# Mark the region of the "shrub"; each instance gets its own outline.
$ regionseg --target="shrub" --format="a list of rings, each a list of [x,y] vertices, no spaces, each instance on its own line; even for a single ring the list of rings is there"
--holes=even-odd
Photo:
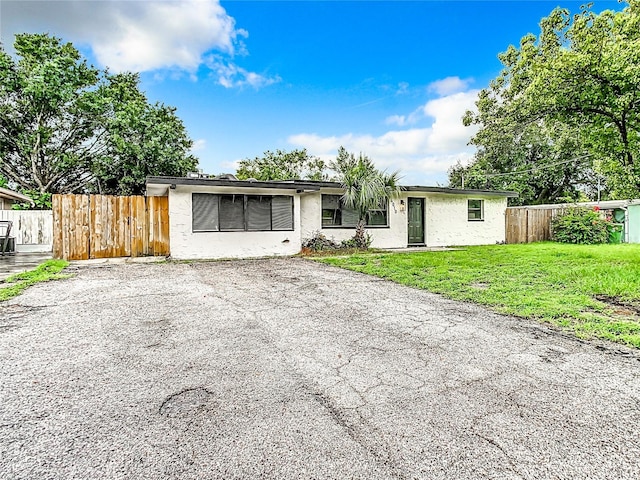
[[[552,240],[562,243],[581,244],[590,244],[607,243],[609,238],[609,222],[601,217],[597,212],[587,208],[571,208],[559,214],[553,219],[551,224],[552,234]]]
[[[303,249],[308,249],[315,252],[330,250],[337,250],[341,246],[331,239],[326,238],[326,236],[320,232],[316,230],[309,239],[303,239],[302,246]]]
[[[350,249],[363,249],[365,250],[369,248],[372,242],[372,237],[367,233],[363,230],[357,230],[353,237],[346,240],[344,240],[340,243],[341,248]]]
[[[371,245],[372,239],[368,233],[360,234],[358,232],[352,237],[339,243],[335,242],[333,239],[329,239],[319,231],[315,231],[311,237],[303,240],[301,245],[303,250],[315,252],[338,250],[353,250],[351,249],[366,250]]]
[[[13,210],[48,210],[52,209],[52,193],[42,193],[36,190],[26,190],[22,189],[20,192],[26,195],[32,199],[34,203],[33,205],[28,202],[19,203],[15,203],[11,206]]]

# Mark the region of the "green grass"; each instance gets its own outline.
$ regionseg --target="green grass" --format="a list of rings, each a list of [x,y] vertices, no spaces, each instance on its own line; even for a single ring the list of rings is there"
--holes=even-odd
[[[59,273],[68,266],[68,262],[63,260],[49,260],[44,262],[34,269],[13,275],[0,283],[0,302],[8,300],[15,297],[23,292],[26,288],[37,283],[66,278],[70,277],[71,275]]]
[[[474,247],[453,251],[402,253],[391,253],[318,258],[317,261],[389,279],[399,283],[439,293],[453,299],[476,302],[490,307],[498,312],[550,323],[571,331],[581,338],[601,338],[640,348],[640,245],[593,245],[585,246],[548,243],[522,245],[501,245]]]

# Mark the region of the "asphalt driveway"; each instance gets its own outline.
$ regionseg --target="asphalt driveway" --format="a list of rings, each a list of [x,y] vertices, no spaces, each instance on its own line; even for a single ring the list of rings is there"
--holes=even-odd
[[[382,280],[297,259],[180,264],[119,265],[79,269],[73,279],[35,286],[9,303],[0,304],[0,479],[136,478],[223,479],[319,479],[612,478],[640,478],[640,355],[609,344],[580,342],[545,327],[490,313],[481,307],[455,302]]]

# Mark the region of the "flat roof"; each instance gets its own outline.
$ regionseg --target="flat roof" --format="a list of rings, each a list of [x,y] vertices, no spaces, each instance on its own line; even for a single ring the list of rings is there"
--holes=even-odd
[[[517,192],[509,191],[482,190],[474,189],[464,189],[441,187],[419,186],[407,186],[402,188],[406,191],[427,192],[432,193],[455,194],[460,194],[490,196],[494,196],[514,198],[519,196]]]
[[[302,180],[263,181],[253,180],[235,180],[229,179],[178,177],[157,176],[149,176],[146,181],[146,185],[187,185],[237,187],[285,189],[290,189],[312,191],[317,191],[323,188],[333,188],[340,189],[342,185],[338,182]],[[412,192],[422,192],[461,195],[474,195],[504,197],[518,197],[517,192],[505,191],[479,190],[469,189],[460,189],[441,187],[419,186],[401,186],[402,190]]]
[[[403,191],[410,191],[436,193],[451,194],[474,194],[490,196],[495,196],[518,197],[518,193],[510,191],[481,190],[475,189],[462,189],[442,187],[424,186],[401,186]],[[295,182],[301,185],[315,185],[326,188],[341,188],[341,184],[338,182],[322,181],[300,180],[282,181],[285,182]]]
[[[575,202],[559,204],[528,205],[511,207],[513,209],[542,209],[561,208],[584,207],[599,207],[603,209],[607,209],[624,208],[630,205],[636,205],[640,204],[640,199],[625,199],[623,200],[607,200],[588,202]]]
[[[211,186],[221,186],[259,188],[284,189],[292,189],[296,190],[300,189],[311,190],[315,191],[320,190],[320,186],[309,185],[305,182],[290,181],[259,181],[204,178],[175,177],[161,176],[151,176],[146,178],[146,185],[188,185]]]

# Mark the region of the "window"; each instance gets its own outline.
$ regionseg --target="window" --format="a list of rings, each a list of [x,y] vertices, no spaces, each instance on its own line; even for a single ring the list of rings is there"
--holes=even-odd
[[[388,226],[387,209],[387,203],[385,200],[382,204],[377,207],[379,208],[369,210],[367,217],[367,226]]]
[[[244,205],[244,195],[219,195],[219,231],[241,231],[245,230]]]
[[[219,195],[201,194],[194,194],[192,196],[192,229],[194,232],[199,231],[219,231]]]
[[[275,231],[280,231],[293,230],[293,196],[273,196],[271,200],[271,229]]]
[[[252,231],[264,231],[271,230],[271,196],[247,196],[246,199],[247,210],[246,215],[246,220],[247,230]]]
[[[322,195],[322,227],[331,227],[354,228],[358,222],[359,216],[357,210],[346,208],[343,203],[340,195]],[[388,204],[386,201],[378,207],[380,208],[370,210],[367,214],[366,225],[384,227],[388,226]]]
[[[192,232],[229,231],[288,231],[293,230],[293,196],[245,195],[228,195],[192,193]]]
[[[468,221],[483,221],[484,217],[484,200],[476,200],[468,199]]]
[[[339,195],[322,195],[322,226],[342,226],[342,213],[340,197]]]

